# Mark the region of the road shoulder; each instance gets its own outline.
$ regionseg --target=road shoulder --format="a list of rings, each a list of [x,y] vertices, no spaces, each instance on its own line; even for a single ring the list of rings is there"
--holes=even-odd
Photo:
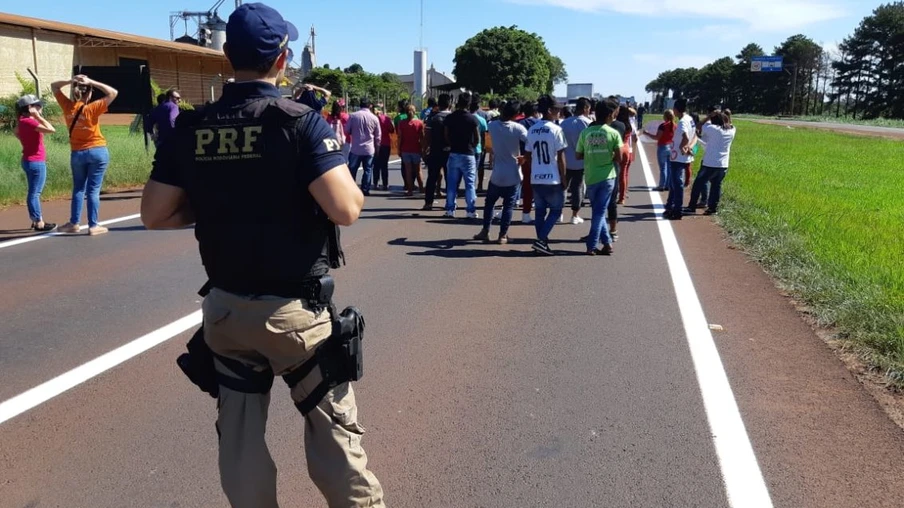
[[[776,506],[897,506],[900,501],[897,492],[904,470],[900,458],[904,453],[904,434],[833,351],[804,320],[791,300],[781,294],[770,277],[753,261],[730,243],[721,229],[709,217],[699,216],[672,223],[709,322],[723,326],[714,336],[756,452]]]

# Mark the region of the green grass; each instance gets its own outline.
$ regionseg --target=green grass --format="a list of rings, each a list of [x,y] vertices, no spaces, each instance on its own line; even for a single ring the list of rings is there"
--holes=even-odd
[[[880,118],[867,120],[845,116],[836,117],[832,114],[821,115],[823,116],[815,115],[794,117],[793,119],[799,121],[818,122],[839,123],[855,125],[861,125],[898,128],[904,128],[904,120],[900,119],[892,119]],[[766,119],[773,120],[778,117],[770,116],[740,114],[732,116],[735,119]]]
[[[893,383],[904,388],[904,235],[904,198],[900,187],[904,142],[847,135],[815,130],[795,130],[738,120],[738,135],[732,149],[732,158],[719,219],[730,235],[779,280],[781,286],[807,305],[820,324],[837,328],[840,338],[847,341],[873,367],[881,369]]]
[[[110,164],[104,180],[104,189],[122,188],[143,185],[149,175],[153,158],[153,144],[147,152],[142,137],[138,135],[130,135],[128,126],[108,126],[101,129],[107,140],[110,153]],[[21,145],[12,133],[0,131],[0,206],[24,203],[27,188],[25,175],[21,167]],[[47,180],[42,198],[47,199],[71,195],[72,180],[69,161],[70,151],[65,126],[56,125],[57,133],[45,137],[48,171]]]

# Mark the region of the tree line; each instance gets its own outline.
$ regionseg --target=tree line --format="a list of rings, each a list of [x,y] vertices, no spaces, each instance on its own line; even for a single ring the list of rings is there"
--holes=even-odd
[[[751,63],[754,57],[767,56],[762,47],[755,43],[748,44],[733,58],[723,57],[700,68],[679,68],[662,72],[646,86],[646,91],[654,94],[653,106],[661,110],[669,96],[686,98],[698,109],[724,105],[736,112],[769,115],[778,114],[852,116],[858,118],[904,118],[904,0],[880,6],[863,19],[852,35],[845,38],[834,55],[803,34],[792,35],[773,50],[772,55],[783,57],[784,72],[751,72]]]
[[[408,90],[395,74],[387,72],[377,74],[366,72],[360,64],[355,63],[345,68],[331,68],[329,64],[312,69],[303,81],[329,90],[337,99],[346,97],[351,101],[363,98],[385,101],[388,107],[392,102],[402,98],[409,98]]]

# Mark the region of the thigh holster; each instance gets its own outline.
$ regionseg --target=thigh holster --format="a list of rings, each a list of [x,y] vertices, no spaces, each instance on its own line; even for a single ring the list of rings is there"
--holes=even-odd
[[[273,370],[268,369],[261,371],[257,370],[239,361],[216,354],[209,347],[204,339],[204,330],[202,325],[195,333],[186,346],[188,351],[177,358],[177,364],[190,381],[212,397],[218,398],[220,385],[238,392],[264,394],[270,391],[274,378]],[[231,374],[224,373],[217,369],[215,361],[220,362]]]
[[[362,344],[365,325],[363,316],[357,308],[349,307],[337,314],[335,307],[330,303],[330,312],[332,319],[332,334],[319,345],[311,358],[298,367],[283,375],[284,380],[290,389],[294,388],[315,369],[319,367],[322,380],[310,393],[306,398],[295,405],[304,416],[315,408],[332,388],[346,382],[359,381],[363,376],[363,353]]]
[[[221,356],[213,352],[204,339],[204,329],[202,325],[194,334],[186,346],[187,352],[179,356],[176,361],[179,367],[189,380],[204,392],[216,399],[219,395],[219,389],[220,385],[235,391],[246,393],[268,393],[272,386],[274,375],[271,369],[259,371],[239,361]],[[207,296],[211,288],[209,280],[197,293],[202,296]],[[217,370],[215,360],[219,362],[233,374],[231,375]]]

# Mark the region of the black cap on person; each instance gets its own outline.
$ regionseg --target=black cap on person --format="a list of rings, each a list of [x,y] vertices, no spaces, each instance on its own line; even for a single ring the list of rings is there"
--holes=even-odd
[[[250,3],[242,5],[231,14],[228,20],[226,30],[226,42],[228,46],[228,57],[234,69],[254,69],[265,63],[272,61],[284,50],[288,47],[288,42],[297,40],[299,35],[295,26],[284,19],[278,11],[262,3]]]

